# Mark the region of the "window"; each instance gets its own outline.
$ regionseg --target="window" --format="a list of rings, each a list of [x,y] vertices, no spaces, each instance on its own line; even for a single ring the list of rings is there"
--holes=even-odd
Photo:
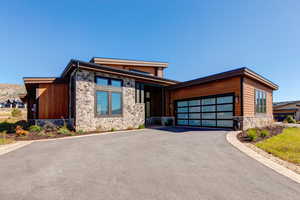
[[[136,82],[135,89],[135,94],[136,100],[135,98],[136,102],[137,103],[144,103],[144,84]]]
[[[97,95],[96,93],[97,99],[97,114],[102,115],[107,115],[109,114],[108,109],[109,111],[108,102],[108,92],[102,91],[97,91]]]
[[[100,77],[96,77],[96,84],[98,85],[105,86],[109,85],[109,79],[107,78]]]
[[[122,112],[122,97],[121,93],[117,92],[112,92],[111,94],[112,108],[112,112],[111,110],[112,115],[119,114],[123,113]]]
[[[122,113],[122,93],[120,92],[101,91],[100,91],[97,91],[96,94],[96,111],[97,115],[102,116],[108,116],[121,115]]]
[[[256,113],[266,113],[266,92],[261,90],[255,90],[255,107]]]
[[[109,78],[105,77],[96,77],[96,81],[95,81],[97,85],[104,86],[122,87],[123,83],[122,80]]]
[[[148,72],[138,70],[134,69],[130,69],[129,71],[137,73],[146,75],[150,75],[150,73]]]

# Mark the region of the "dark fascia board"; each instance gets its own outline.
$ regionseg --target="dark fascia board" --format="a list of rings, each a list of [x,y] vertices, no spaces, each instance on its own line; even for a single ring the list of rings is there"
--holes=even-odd
[[[68,64],[61,76],[63,78],[67,76],[70,72],[76,68],[80,68],[84,69],[84,67],[88,67],[95,70],[101,70],[109,72],[113,72],[122,74],[126,76],[132,76],[136,77],[140,79],[145,79],[149,80],[150,79],[154,81],[161,82],[166,82],[170,84],[174,84],[179,83],[178,81],[157,77],[150,75],[145,75],[133,72],[126,70],[116,68],[108,66],[98,64],[76,60],[72,59]]]
[[[272,82],[260,75],[249,69],[245,67],[242,68],[240,68],[224,72],[208,76],[201,78],[196,79],[184,82],[178,83],[179,84],[169,86],[168,89],[175,89],[197,85],[211,82],[224,79],[230,78],[238,76],[244,76],[253,78],[258,81],[261,82],[274,90],[278,90],[278,86]]]
[[[273,111],[296,111],[299,109],[295,108],[291,108],[281,109],[275,109],[277,108],[273,109]]]

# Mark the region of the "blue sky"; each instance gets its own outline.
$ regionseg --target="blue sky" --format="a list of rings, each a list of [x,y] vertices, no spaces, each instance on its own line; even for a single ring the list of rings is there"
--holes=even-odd
[[[171,0],[151,0],[121,1],[107,0],[71,1],[37,1],[11,1],[1,2],[0,13],[0,52],[1,62],[0,83],[22,83],[22,76],[59,76],[65,66],[71,58],[79,59],[88,61],[92,56],[149,60],[166,61],[170,63],[169,67],[166,71],[166,77],[181,81],[188,80],[241,67],[248,67],[279,85],[280,89],[274,93],[274,101],[300,99],[300,94],[298,90],[300,70],[300,1],[263,0],[190,0],[181,1]]]

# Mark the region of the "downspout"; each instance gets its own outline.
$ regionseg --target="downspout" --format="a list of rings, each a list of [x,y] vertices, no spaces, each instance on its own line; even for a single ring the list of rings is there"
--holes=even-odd
[[[76,123],[75,125],[76,117],[76,84],[77,76],[77,72],[79,68],[79,64],[77,61],[76,65],[76,69],[71,73],[69,83],[69,121],[72,117],[70,116],[72,116],[72,112],[73,112],[73,127],[75,127]],[[75,79],[74,83],[73,82],[74,75],[75,75]],[[74,87],[72,92],[72,83],[73,84],[74,84],[73,87]],[[73,97],[72,93],[75,92],[75,94]],[[72,106],[74,107],[72,110]],[[72,104],[73,101],[73,106]],[[73,98],[75,99],[72,99]]]

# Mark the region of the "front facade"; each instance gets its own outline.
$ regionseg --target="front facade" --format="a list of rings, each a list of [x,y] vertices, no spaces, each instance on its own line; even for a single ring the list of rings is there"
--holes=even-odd
[[[62,124],[67,122],[77,130],[92,131],[103,131],[103,130],[136,128],[140,125],[163,124],[171,124],[179,126],[214,127],[223,128],[246,128],[269,125],[273,122],[272,93],[279,87],[271,82],[247,68],[242,68],[186,82],[180,82],[163,78],[164,70],[168,64],[163,62],[154,62],[99,58],[93,58],[89,63],[72,59],[59,78],[24,78],[27,94],[26,100],[28,104],[28,119],[41,125],[48,123]]]

